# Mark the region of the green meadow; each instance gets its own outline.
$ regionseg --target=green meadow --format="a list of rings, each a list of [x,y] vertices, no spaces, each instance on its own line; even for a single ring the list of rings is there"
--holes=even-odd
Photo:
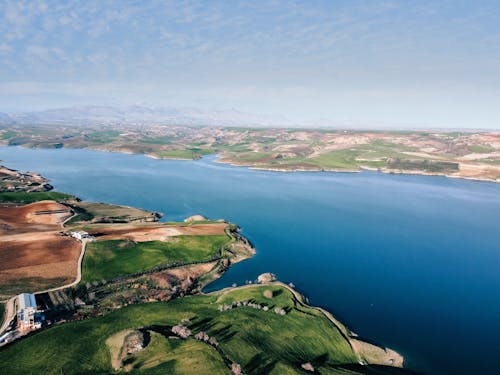
[[[135,242],[124,240],[111,240],[97,241],[88,243],[82,265],[82,282],[88,282],[112,279],[119,276],[143,272],[153,268],[177,264],[199,263],[213,259],[221,255],[221,248],[232,240],[228,235],[201,235],[199,236],[182,236],[172,237],[169,242],[159,241]]]

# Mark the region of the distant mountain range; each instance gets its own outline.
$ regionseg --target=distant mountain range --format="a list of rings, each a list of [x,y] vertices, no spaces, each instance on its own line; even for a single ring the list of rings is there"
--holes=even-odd
[[[203,126],[207,125],[220,126],[288,126],[292,125],[290,121],[282,117],[250,114],[236,110],[217,110],[211,111],[194,108],[175,108],[171,107],[151,108],[135,105],[125,107],[103,106],[80,106],[29,112],[7,113],[0,113],[0,123],[31,124],[71,124],[80,125],[101,123],[106,124],[139,124],[194,125]]]

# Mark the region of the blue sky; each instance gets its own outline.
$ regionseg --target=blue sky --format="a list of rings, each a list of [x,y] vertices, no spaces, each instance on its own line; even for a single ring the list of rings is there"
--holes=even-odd
[[[500,128],[500,1],[240,1],[44,1],[0,0],[0,111],[31,110],[89,104],[168,106],[187,106],[208,109],[235,109],[255,113],[282,115],[298,123],[326,119],[333,125],[355,124],[368,126]]]

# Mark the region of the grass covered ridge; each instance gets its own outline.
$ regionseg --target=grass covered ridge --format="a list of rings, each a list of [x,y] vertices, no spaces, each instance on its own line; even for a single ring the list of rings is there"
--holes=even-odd
[[[152,156],[165,159],[178,159],[195,160],[200,159],[202,156],[212,154],[214,150],[208,149],[203,149],[201,148],[193,147],[188,149],[176,150],[161,150],[151,153]]]
[[[157,221],[161,215],[154,212],[151,212],[136,208],[105,203],[85,202],[72,202],[70,205],[76,215],[67,222],[68,225],[77,223],[86,222],[119,223],[123,223],[137,221],[150,222]]]
[[[228,374],[228,369],[221,357],[213,348],[206,344],[194,339],[190,338],[186,340],[170,339],[158,333],[152,332],[150,342],[145,349],[139,352],[135,355],[127,356],[125,370],[126,371],[130,368],[136,369],[136,372],[146,372],[152,374]]]
[[[124,240],[111,240],[90,242],[87,247],[82,266],[82,282],[88,282],[112,279],[119,276],[138,273],[160,266],[206,262],[220,256],[222,247],[233,240],[227,235],[201,235],[199,236],[182,236],[172,237],[169,242],[157,241],[135,242]]]
[[[102,317],[56,326],[20,341],[0,351],[0,360],[4,374],[32,373],[59,374],[91,373],[96,374],[112,373],[111,360],[106,341],[111,335],[126,329],[137,329],[154,325],[171,327],[186,319],[185,324],[194,334],[203,331],[220,343],[217,352],[205,343],[179,339],[171,339],[154,335],[146,348],[136,354],[131,361],[133,365],[131,373],[171,373],[186,374],[204,374],[212,367],[215,373],[230,373],[229,367],[222,368],[221,356],[240,364],[245,374],[302,374],[301,364],[310,362],[321,374],[370,373],[369,367],[357,365],[357,357],[347,341],[337,328],[317,310],[298,304],[291,292],[281,285],[242,287],[209,295],[180,298],[166,303],[153,303],[130,306]],[[218,306],[244,300],[270,307],[268,312],[243,305],[221,313]],[[286,310],[287,314],[283,316],[272,312],[275,307]],[[385,368],[385,373],[402,370]]]
[[[0,326],[3,321],[5,312],[5,304],[0,302]]]
[[[0,203],[21,203],[26,204],[45,200],[62,201],[73,198],[71,195],[53,191],[48,192],[0,192]]]

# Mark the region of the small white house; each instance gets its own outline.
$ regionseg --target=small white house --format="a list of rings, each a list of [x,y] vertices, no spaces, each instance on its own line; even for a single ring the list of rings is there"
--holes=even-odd
[[[85,238],[91,238],[91,237],[87,232],[83,231],[76,231],[74,232],[70,232],[70,235],[80,241]]]

